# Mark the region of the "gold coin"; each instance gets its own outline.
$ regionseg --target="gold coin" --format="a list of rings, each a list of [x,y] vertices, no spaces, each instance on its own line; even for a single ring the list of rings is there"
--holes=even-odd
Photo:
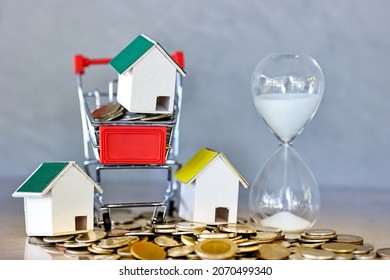
[[[338,242],[346,243],[357,244],[362,244],[364,240],[363,239],[361,236],[349,234],[337,234],[337,238],[333,241]]]
[[[258,232],[253,228],[249,226],[242,224],[221,224],[220,226],[219,224],[219,229],[224,232],[230,232],[240,234],[250,234]]]
[[[167,251],[167,255],[171,257],[181,257],[186,256],[194,252],[194,245],[186,245],[182,246],[178,246],[170,248]]]
[[[261,242],[259,240],[255,239],[248,239],[247,241],[241,242],[239,243],[235,242],[239,247],[250,246],[257,245]]]
[[[353,252],[356,248],[353,244],[337,242],[331,242],[329,243],[325,243],[321,245],[321,248],[324,250],[331,251],[337,253],[349,253]]]
[[[159,114],[157,115],[153,114],[149,114],[144,117],[140,119],[143,121],[158,120],[162,119],[169,118],[173,115],[169,114]]]
[[[259,244],[257,245],[243,246],[239,246],[236,253],[238,253],[236,254],[242,253],[257,252],[260,248],[263,245]]]
[[[237,233],[233,233],[215,232],[202,232],[198,234],[196,234],[196,235],[198,239],[212,239],[221,238],[219,239],[231,238],[237,236]]]
[[[166,258],[166,253],[163,248],[156,244],[152,242],[146,241],[139,241],[134,243],[133,243],[131,247],[131,252],[135,258],[142,260],[162,260]]]
[[[193,222],[180,222],[175,225],[175,228],[180,231],[198,232],[204,231],[206,229],[207,225],[203,223]]]
[[[113,228],[109,231],[108,231],[106,236],[109,237],[119,237],[124,235],[130,232],[130,230],[124,229]]]
[[[278,234],[273,232],[257,232],[256,235],[251,237],[252,239],[256,239],[260,241],[261,242],[272,242],[277,238]]]
[[[257,253],[258,258],[268,260],[280,260],[288,258],[288,257],[291,253],[289,249],[281,245],[277,244],[262,244]]]
[[[89,232],[78,235],[75,239],[77,242],[84,242],[89,243],[97,241],[106,237],[107,233],[103,231],[89,231]]]
[[[188,235],[181,235],[180,238],[183,244],[188,245],[195,245],[196,243],[196,238],[192,236]]]
[[[172,237],[171,236],[161,235],[163,236],[159,236],[154,239],[154,242],[158,245],[162,247],[173,247],[182,245],[182,242],[178,241]]]
[[[194,250],[197,255],[202,259],[211,260],[225,260],[234,257],[238,247],[233,241],[226,239],[217,239],[209,239],[202,241],[195,245]]]
[[[335,257],[335,253],[333,252],[320,249],[306,248],[302,248],[299,252],[305,259],[318,260],[329,260],[334,258]]]

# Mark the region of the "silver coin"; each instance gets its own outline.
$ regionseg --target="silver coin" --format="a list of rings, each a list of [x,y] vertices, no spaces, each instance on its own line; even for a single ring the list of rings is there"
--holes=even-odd
[[[49,243],[56,243],[68,241],[74,238],[76,236],[73,234],[69,235],[65,235],[55,236],[47,236],[43,237],[43,241]]]
[[[354,259],[354,254],[350,253],[336,253],[334,259],[337,260],[350,260]]]
[[[369,253],[365,254],[355,254],[354,257],[356,260],[371,260],[376,258],[377,256],[377,254],[371,251]]]
[[[170,248],[167,251],[167,255],[171,257],[183,257],[188,255],[194,252],[194,245],[185,245],[181,246],[178,246]]]
[[[43,239],[44,237],[35,236],[31,236],[29,237],[28,238],[28,242],[29,244],[40,245],[47,245],[47,242],[43,241]]]
[[[63,243],[63,246],[66,248],[84,248],[88,247],[92,245],[92,242],[83,242],[71,241],[67,241]]]
[[[106,249],[114,249],[119,248],[125,246],[130,243],[134,241],[136,237],[130,236],[121,236],[117,237],[112,237],[105,239],[101,240],[98,244],[99,247]]]
[[[330,251],[327,251],[319,249],[305,248],[304,248],[300,250],[301,255],[305,258],[307,259],[318,260],[329,260],[334,258],[335,255],[336,254]]]
[[[311,236],[332,236],[336,234],[336,231],[332,229],[309,229],[305,231],[305,234]]]
[[[178,222],[180,223],[176,223],[175,227],[180,231],[181,231],[200,232],[206,229],[207,225],[203,223],[187,222]]]
[[[111,254],[115,252],[115,250],[113,249],[106,249],[102,248],[96,244],[93,244],[87,248],[89,252],[97,254]]]
[[[354,245],[355,249],[353,252],[353,254],[366,254],[373,250],[374,249],[370,246],[364,245],[365,244],[361,245],[357,244],[358,245]]]
[[[88,257],[88,259],[93,260],[117,260],[121,259],[121,256],[118,254],[111,254],[109,255],[92,255]]]
[[[390,248],[379,248],[376,252],[377,255],[382,258],[389,259],[390,259]]]

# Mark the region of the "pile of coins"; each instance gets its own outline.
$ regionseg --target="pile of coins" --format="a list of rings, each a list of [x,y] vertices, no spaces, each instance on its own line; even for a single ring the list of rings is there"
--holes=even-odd
[[[94,260],[103,259],[162,260],[166,259],[195,260],[323,260],[353,260],[390,259],[390,248],[382,248],[375,251],[373,246],[364,242],[362,237],[350,234],[339,234],[331,229],[311,229],[301,234],[286,234],[280,229],[268,227],[264,227],[251,223],[220,224],[214,225],[176,220],[168,221],[161,224],[152,224],[148,219],[136,219],[130,223],[124,224],[113,224],[113,227],[108,233],[98,228],[92,231],[76,235],[69,235],[48,237],[29,237],[29,243],[41,246],[45,251],[54,256],[59,254],[74,259]]]
[[[110,102],[92,111],[92,116],[95,120],[107,122],[108,121],[137,121],[135,120],[144,121],[168,120],[172,118],[172,114],[157,114],[137,113],[133,113],[126,110],[120,103],[116,102]]]

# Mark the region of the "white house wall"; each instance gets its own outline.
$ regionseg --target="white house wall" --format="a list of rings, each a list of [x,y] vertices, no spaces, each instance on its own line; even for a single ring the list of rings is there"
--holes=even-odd
[[[169,96],[170,100],[168,110],[164,111],[159,111],[159,113],[167,113],[173,111],[173,106],[176,77],[176,69],[161,53],[155,46],[141,61],[137,62],[133,69],[132,94],[131,107],[129,111],[145,113],[156,113],[156,96]]]
[[[189,185],[181,184],[180,191],[180,198],[179,213],[179,217],[188,221],[193,221],[194,215],[194,207],[196,191],[195,182],[197,181],[195,181]]]
[[[117,96],[117,101],[129,111],[131,111],[130,104],[131,104],[131,100],[132,94],[131,96],[133,80],[132,69],[130,69],[121,74],[118,75]]]
[[[87,216],[87,229],[93,229],[93,208],[94,188],[91,182],[81,173],[75,168],[70,168],[57,183],[52,189],[53,207],[53,228],[56,233],[65,233],[75,231],[75,216]]]
[[[236,174],[232,171],[220,157],[217,157],[199,174],[196,180],[196,194],[194,207],[195,211],[194,216],[194,221],[208,221],[213,222],[215,219],[215,207],[225,207],[229,209],[229,218],[228,222],[236,222],[237,220],[238,197],[239,185],[239,181]]]
[[[24,203],[26,234],[29,236],[42,236],[51,235],[52,231],[52,208],[51,193],[49,192],[46,196],[42,197],[28,197],[24,198]]]

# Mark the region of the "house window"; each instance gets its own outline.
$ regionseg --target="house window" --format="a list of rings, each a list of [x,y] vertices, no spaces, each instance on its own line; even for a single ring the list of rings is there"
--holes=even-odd
[[[229,209],[225,207],[218,207],[216,208],[215,209],[215,222],[228,222],[229,213]]]
[[[75,230],[78,231],[83,230],[87,230],[87,216],[76,216],[75,219]]]
[[[168,111],[169,109],[169,105],[170,97],[168,96],[158,96],[156,100],[156,111]]]

